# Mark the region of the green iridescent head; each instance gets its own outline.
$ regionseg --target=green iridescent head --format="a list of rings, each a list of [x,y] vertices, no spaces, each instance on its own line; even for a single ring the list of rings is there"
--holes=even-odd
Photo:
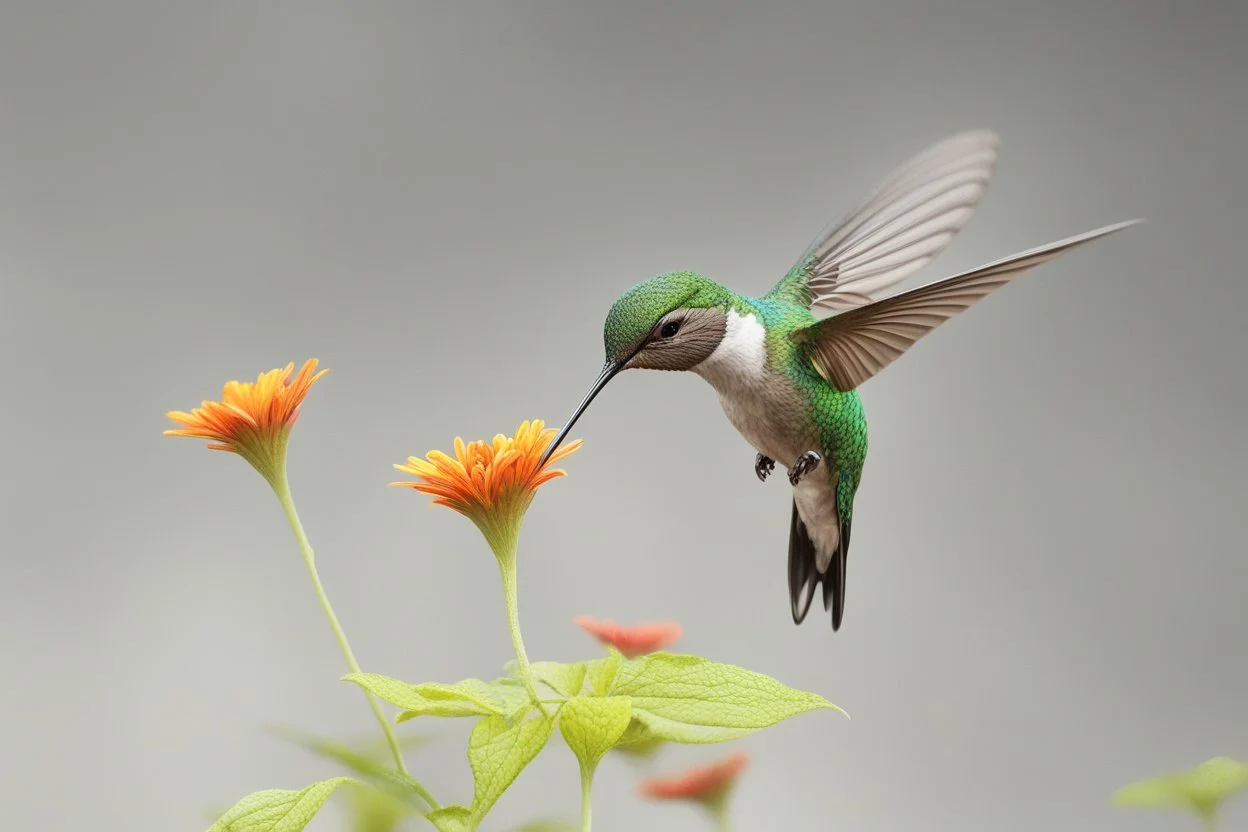
[[[651,337],[670,314],[678,310],[712,308],[723,303],[724,290],[706,277],[690,272],[670,272],[649,279],[629,289],[614,303],[607,315],[604,326],[604,347],[608,361],[627,362],[647,338]]]
[[[626,291],[611,307],[604,325],[605,365],[598,379],[546,452],[547,457],[554,450],[599,391],[621,370],[633,368],[672,370],[691,370],[710,356],[722,341],[727,327],[727,314],[732,302],[732,293],[705,277],[691,272],[670,272],[647,280]]]

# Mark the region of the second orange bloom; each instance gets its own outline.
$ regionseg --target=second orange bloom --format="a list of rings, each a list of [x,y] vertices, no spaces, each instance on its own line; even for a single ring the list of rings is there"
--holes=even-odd
[[[447,506],[479,523],[518,521],[541,485],[567,472],[550,466],[574,452],[583,444],[580,439],[562,445],[545,464],[541,464],[541,457],[556,434],[555,430],[546,428],[541,420],[522,422],[513,437],[498,435],[490,442],[477,440],[467,443],[456,436],[453,457],[437,450],[430,451],[425,459],[410,457],[407,463],[394,465],[397,470],[419,477],[418,481],[391,483],[434,496],[434,504]]]

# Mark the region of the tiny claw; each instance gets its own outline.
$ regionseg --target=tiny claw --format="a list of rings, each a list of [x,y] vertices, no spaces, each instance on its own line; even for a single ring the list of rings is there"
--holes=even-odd
[[[814,451],[808,451],[803,454],[795,461],[794,466],[789,472],[789,480],[792,486],[796,487],[799,483],[802,477],[817,468],[822,459],[821,455]]]
[[[766,481],[767,477],[773,472],[775,465],[774,460],[760,453],[756,455],[755,471],[760,481]]]

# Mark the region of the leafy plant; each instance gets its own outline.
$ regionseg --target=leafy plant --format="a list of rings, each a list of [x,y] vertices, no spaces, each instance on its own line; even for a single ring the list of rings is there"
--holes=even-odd
[[[207,402],[190,413],[169,413],[183,427],[166,433],[211,440],[210,448],[239,454],[266,478],[288,519],[316,595],[347,664],[345,680],[360,687],[379,722],[394,766],[344,745],[302,736],[297,741],[347,768],[354,775],[329,778],[296,790],[265,790],[244,797],[216,820],[209,832],[300,832],[338,788],[348,788],[356,832],[389,832],[408,815],[418,814],[442,832],[470,832],[477,829],[503,794],[546,747],[555,729],[578,760],[581,784],[580,830],[591,830],[593,781],[601,760],[613,750],[652,753],[664,743],[707,744],[734,740],[811,710],[841,710],[820,695],[793,689],[766,675],[700,657],[658,651],[680,636],[672,623],[630,629],[588,619],[579,622],[607,646],[607,655],[571,663],[529,661],[520,629],[516,577],[522,520],[539,487],[566,472],[549,467],[579,449],[579,441],[551,449],[554,433],[540,421],[524,422],[512,437],[498,435],[490,442],[454,442],[454,456],[436,451],[394,467],[417,480],[392,484],[414,488],[470,519],[479,528],[499,567],[507,625],[516,659],[497,679],[409,683],[360,668],[319,578],[312,549],[296,511],[286,471],[287,446],[299,409],[312,386],[326,371],[315,373],[317,362],[310,359],[292,381],[293,365],[261,374],[254,383],[229,382],[220,402]],[[400,743],[378,700],[398,707],[397,723],[423,718],[473,720],[466,752],[475,787],[470,802],[443,806],[406,768]],[[739,766],[725,779],[717,768],[709,787],[683,798],[702,800],[726,826],[726,797]],[[558,821],[541,821],[524,828],[530,832],[558,829]]]

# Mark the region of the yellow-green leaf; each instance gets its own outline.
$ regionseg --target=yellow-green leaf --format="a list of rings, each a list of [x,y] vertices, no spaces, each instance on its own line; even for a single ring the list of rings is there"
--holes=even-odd
[[[479,823],[520,773],[548,742],[554,726],[554,717],[543,715],[517,721],[495,715],[481,719],[471,732],[468,748],[468,757],[474,778],[473,822]]]
[[[557,693],[565,697],[574,697],[580,694],[587,672],[586,662],[564,663],[544,661],[533,663],[531,669],[534,676]]]
[[[1248,787],[1248,765],[1225,757],[1215,757],[1187,771],[1159,776],[1124,787],[1114,794],[1112,800],[1116,805],[1148,808],[1169,807],[1187,809],[1203,817],[1212,817],[1223,802],[1238,792]]]
[[[634,718],[616,744],[615,751],[633,757],[643,759],[652,757],[661,748],[665,741],[652,733],[642,722]]]
[[[366,787],[348,790],[345,794],[349,805],[350,824],[352,832],[393,832],[400,822],[416,813],[412,806],[387,792],[376,788]]]
[[[738,738],[810,710],[829,709],[845,712],[821,696],[791,688],[770,677],[732,665],[718,663],[698,657],[660,652],[623,662],[611,688],[612,695],[631,697],[634,717],[653,738],[685,743],[716,743]]]
[[[576,697],[565,701],[559,712],[559,727],[561,734],[568,745],[577,756],[583,770],[592,772],[604,755],[614,747],[628,727],[632,718],[632,703],[627,697],[614,696],[602,698]]]
[[[452,805],[443,807],[427,815],[427,819],[441,832],[470,832],[475,828],[472,818],[472,809],[459,805]]]
[[[290,730],[282,730],[283,736],[310,751],[338,762],[378,786],[386,789],[389,793],[423,809],[429,808],[420,794],[420,789],[411,776],[378,762],[371,756],[361,753],[347,745]]]
[[[335,790],[341,785],[357,782],[347,777],[337,777],[315,783],[301,790],[267,790],[253,793],[241,799],[209,828],[209,832],[301,832],[316,814]]]
[[[443,717],[464,717],[514,713],[527,705],[528,697],[522,689],[512,685],[485,682],[477,679],[469,679],[454,684],[428,683],[412,685],[379,674],[357,673],[348,675],[343,679],[353,682],[382,699],[403,709],[396,719],[400,723],[423,715]]]
[[[587,675],[591,688],[596,696],[606,696],[612,692],[612,686],[623,663],[623,657],[617,652],[613,651],[606,657],[588,662]]]

